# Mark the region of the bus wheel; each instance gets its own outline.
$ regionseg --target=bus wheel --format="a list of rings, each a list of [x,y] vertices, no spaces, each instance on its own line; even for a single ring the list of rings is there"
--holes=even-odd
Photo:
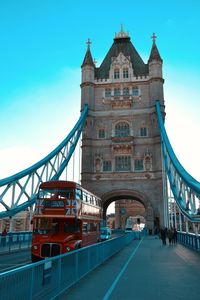
[[[76,245],[75,250],[80,249],[81,248],[81,244],[79,243],[80,244]]]
[[[32,264],[33,263],[43,260],[42,259],[32,254],[31,257]]]

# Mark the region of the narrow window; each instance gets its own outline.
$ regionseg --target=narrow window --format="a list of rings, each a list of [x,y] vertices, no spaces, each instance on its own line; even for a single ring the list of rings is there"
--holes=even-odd
[[[136,87],[134,87],[132,91],[132,95],[135,96],[139,96],[139,89]]]
[[[144,167],[143,164],[143,160],[141,159],[136,159],[134,162],[134,167],[135,171],[143,171]]]
[[[98,137],[102,139],[105,138],[105,130],[103,129],[99,129],[98,133]]]
[[[147,128],[145,127],[141,127],[140,130],[140,136],[146,137],[147,135]]]
[[[105,89],[105,97],[111,97],[111,89]]]
[[[120,77],[120,70],[118,69],[114,69],[114,79],[119,79]]]
[[[114,96],[120,96],[120,88],[115,88],[114,91]]]
[[[128,78],[129,76],[128,68],[124,68],[123,71],[123,78]]]
[[[129,94],[129,88],[125,87],[127,88],[123,88],[123,94],[124,96],[128,96]]]
[[[103,161],[103,171],[106,172],[110,172],[111,170],[111,161]]]

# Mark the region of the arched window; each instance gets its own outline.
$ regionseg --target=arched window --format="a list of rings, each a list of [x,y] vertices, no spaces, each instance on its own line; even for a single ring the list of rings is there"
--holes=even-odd
[[[126,122],[120,122],[116,124],[115,129],[115,136],[118,137],[126,137],[130,135],[130,128],[128,123]]]

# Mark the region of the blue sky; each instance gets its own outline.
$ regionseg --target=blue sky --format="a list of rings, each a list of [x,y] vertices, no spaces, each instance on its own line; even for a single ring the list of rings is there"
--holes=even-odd
[[[80,106],[80,94],[81,66],[86,50],[86,42],[89,36],[92,42],[91,51],[99,66],[112,44],[115,33],[119,31],[121,23],[131,37],[132,42],[146,63],[148,59],[152,43],[151,36],[154,31],[157,36],[157,44],[160,54],[163,59],[163,71],[165,82],[164,88],[166,109],[166,127],[173,147],[181,163],[196,179],[200,180],[199,138],[200,126],[200,41],[200,1],[196,0],[184,1],[154,1],[116,0],[93,2],[95,1],[29,0],[1,0],[0,5],[0,179],[12,175],[31,165],[44,157],[60,143],[72,128],[79,116]]]

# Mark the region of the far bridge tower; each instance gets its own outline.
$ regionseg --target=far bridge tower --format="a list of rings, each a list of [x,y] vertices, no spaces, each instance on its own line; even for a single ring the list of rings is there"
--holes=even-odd
[[[89,39],[87,50],[82,65],[81,102],[82,108],[86,102],[89,106],[89,114],[84,128],[82,140],[82,185],[102,198],[104,202],[104,214],[110,202],[126,199],[131,199],[141,202],[145,209],[145,216],[147,227],[152,231],[155,226],[164,225],[163,183],[162,172],[161,145],[154,102],[159,99],[164,114],[164,105],[162,67],[162,60],[156,45],[156,35],[152,36],[153,43],[147,64],[145,64],[132,43],[128,34],[122,29],[115,37],[111,47],[100,66],[96,67],[91,55]]]

